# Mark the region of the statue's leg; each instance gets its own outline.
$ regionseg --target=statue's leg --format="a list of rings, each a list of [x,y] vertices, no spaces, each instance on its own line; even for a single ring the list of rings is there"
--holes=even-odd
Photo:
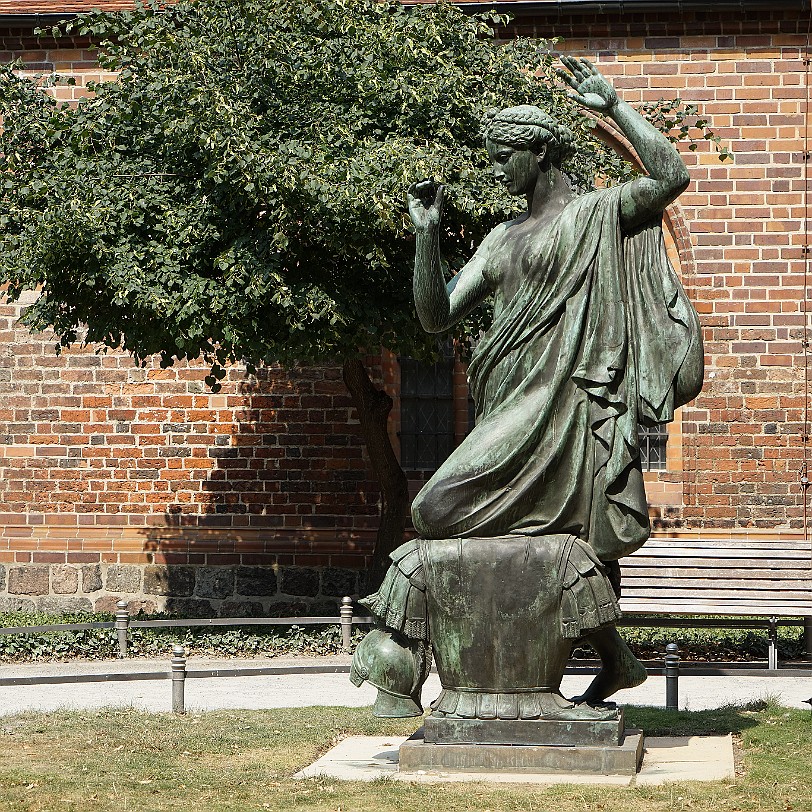
[[[581,639],[593,647],[600,657],[602,664],[601,670],[583,694],[572,699],[574,703],[599,704],[618,690],[634,687],[643,683],[647,677],[646,669],[634,655],[613,625],[603,627]]]

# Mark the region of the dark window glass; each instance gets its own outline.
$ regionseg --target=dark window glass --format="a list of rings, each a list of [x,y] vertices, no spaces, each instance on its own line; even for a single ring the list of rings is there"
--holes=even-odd
[[[639,430],[640,449],[642,470],[649,471],[666,470],[667,466],[666,454],[667,434],[665,425],[649,427],[640,425]]]
[[[435,471],[450,454],[454,447],[453,350],[449,347],[444,349],[444,357],[436,363],[430,364],[404,357],[400,358],[400,373],[401,423],[400,438],[402,467],[407,471]]]

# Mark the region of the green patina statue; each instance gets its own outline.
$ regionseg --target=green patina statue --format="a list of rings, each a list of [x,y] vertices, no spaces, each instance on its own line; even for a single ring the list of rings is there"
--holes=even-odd
[[[494,323],[477,344],[468,370],[477,424],[416,497],[411,513],[420,538],[399,547],[380,591],[363,601],[382,624],[358,646],[351,677],[357,685],[366,679],[380,689],[375,712],[389,717],[421,714],[420,692],[433,652],[443,687],[429,720],[539,720],[600,722],[618,717],[609,695],[645,680],[645,671],[614,628],[620,613],[612,582],[618,559],[642,546],[650,532],[639,450],[638,425],[672,421],[675,408],[697,396],[703,379],[703,353],[698,319],[666,257],[661,226],[662,210],[684,190],[690,177],[669,140],[619,98],[611,85],[588,61],[563,57],[561,75],[580,104],[612,118],[634,147],[648,175],[618,186],[576,196],[559,169],[572,145],[572,134],[537,107],[522,105],[492,114],[485,123],[486,146],[497,178],[512,195],[527,197],[527,212],[493,229],[461,272],[446,286],[441,269],[439,237],[444,189],[425,181],[409,188],[409,209],[417,234],[414,295],[420,322],[430,332],[445,331],[490,295],[494,297]],[[602,668],[584,695],[568,701],[560,693],[561,679],[573,642],[587,640],[601,656]]]

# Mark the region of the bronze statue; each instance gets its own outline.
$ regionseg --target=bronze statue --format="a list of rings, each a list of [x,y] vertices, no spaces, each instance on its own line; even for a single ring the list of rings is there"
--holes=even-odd
[[[576,195],[560,170],[574,136],[541,109],[524,104],[491,114],[485,124],[486,145],[497,179],[513,195],[526,197],[528,211],[492,230],[466,265],[447,286],[441,272],[439,234],[444,189],[424,181],[409,188],[409,209],[417,235],[414,294],[420,322],[428,332],[444,332],[490,295],[494,302],[494,322],[476,346],[468,373],[476,411],[476,426],[415,498],[411,515],[421,537],[400,547],[380,591],[364,601],[385,627],[361,643],[354,662],[353,681],[368,679],[381,689],[376,711],[387,716],[421,713],[419,695],[431,645],[444,690],[433,706],[433,718],[486,720],[607,720],[617,712],[603,701],[617,690],[643,682],[646,673],[614,628],[620,612],[608,572],[619,558],[639,548],[651,533],[639,454],[638,425],[672,421],[675,408],[697,396],[704,373],[699,321],[666,257],[661,226],[662,210],[686,188],[690,177],[676,150],[661,133],[619,98],[611,85],[588,60],[564,57],[562,75],[580,105],[611,117],[636,150],[647,174],[622,185]],[[602,670],[584,695],[568,702],[560,694],[560,682],[572,642],[587,639],[602,658]]]

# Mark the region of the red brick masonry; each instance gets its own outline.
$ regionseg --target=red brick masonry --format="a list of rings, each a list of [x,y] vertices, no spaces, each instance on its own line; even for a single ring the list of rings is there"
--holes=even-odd
[[[17,306],[0,309],[0,513],[0,558],[8,566],[137,566],[345,568],[363,566],[377,515],[377,497],[337,368],[299,370],[290,374],[271,368],[258,382],[233,371],[222,394],[207,394],[200,369],[137,370],[126,357],[75,351],[55,357],[51,341],[16,328]],[[626,12],[518,17],[513,32],[541,37],[564,36],[567,51],[592,57],[631,103],[677,96],[699,105],[710,124],[734,151],[735,162],[721,164],[705,142],[693,153],[682,147],[693,181],[669,217],[675,260],[703,321],[707,353],[705,390],[672,433],[668,471],[651,475],[650,496],[672,525],[736,535],[748,531],[800,532],[803,520],[803,496],[799,484],[805,399],[803,354],[806,187],[805,138],[808,134],[807,11],[708,11]],[[47,43],[18,27],[4,29],[0,18],[0,59],[22,56],[32,72],[55,69],[77,76],[77,87],[57,89],[66,101],[84,95],[87,81],[102,78],[85,42]],[[68,3],[24,3],[25,9],[43,9]],[[10,13],[11,4],[0,1],[0,13]]]

